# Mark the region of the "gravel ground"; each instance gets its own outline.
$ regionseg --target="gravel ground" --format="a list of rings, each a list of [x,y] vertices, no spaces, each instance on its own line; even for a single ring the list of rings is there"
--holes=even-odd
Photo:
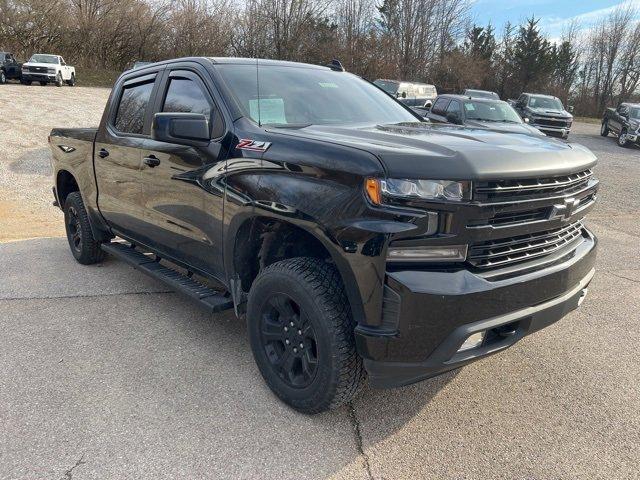
[[[0,200],[0,242],[15,239],[48,236],[59,236],[64,234],[60,211],[52,206],[50,157],[47,142],[47,136],[53,127],[85,127],[98,125],[110,91],[102,88],[61,87],[32,85],[28,86],[11,83],[0,86]]]
[[[349,407],[312,417],[297,415],[276,399],[265,386],[253,362],[243,325],[228,314],[208,317],[178,295],[166,292],[166,288],[114,259],[88,268],[73,262],[64,239],[37,239],[0,244],[0,479],[44,478],[61,479],[256,478],[309,479],[640,479],[640,331],[640,259],[637,254],[640,226],[640,149],[620,149],[613,138],[600,138],[597,124],[576,124],[571,140],[588,146],[601,160],[595,172],[602,181],[598,205],[587,222],[600,239],[598,271],[583,306],[562,321],[527,338],[505,352],[446,375],[402,389],[380,391],[367,389]],[[3,86],[0,98],[13,91],[11,115],[0,118],[0,203],[25,221],[40,222],[39,230],[9,229],[8,214],[0,211],[0,233],[4,239],[61,234],[59,214],[50,207],[48,161],[43,149],[48,131],[53,125],[82,126],[97,124],[107,90]],[[63,104],[53,115],[33,121],[36,105]]]

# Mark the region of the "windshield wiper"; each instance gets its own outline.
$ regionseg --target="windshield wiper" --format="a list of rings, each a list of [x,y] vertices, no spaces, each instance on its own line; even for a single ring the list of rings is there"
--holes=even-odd
[[[276,128],[292,129],[296,129],[308,127],[312,125],[311,123],[289,123],[285,124],[277,123],[271,123],[267,124],[262,124],[263,127]]]

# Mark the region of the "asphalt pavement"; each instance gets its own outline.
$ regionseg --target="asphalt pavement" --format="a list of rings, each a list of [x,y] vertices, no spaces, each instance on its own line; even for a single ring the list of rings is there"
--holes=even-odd
[[[637,253],[640,234],[640,149],[619,149],[614,139],[597,136],[598,125],[577,125],[571,140],[587,145],[601,158],[596,173],[602,181],[599,204],[587,223],[600,238],[598,270],[583,306],[558,323],[527,338],[505,352],[446,375],[397,390],[365,390],[350,406],[316,416],[301,416],[277,400],[263,383],[250,352],[245,326],[230,314],[208,316],[186,299],[113,258],[89,268],[75,263],[63,238],[43,238],[0,244],[0,479],[307,479],[333,478],[338,479],[623,479],[640,478],[640,260]]]

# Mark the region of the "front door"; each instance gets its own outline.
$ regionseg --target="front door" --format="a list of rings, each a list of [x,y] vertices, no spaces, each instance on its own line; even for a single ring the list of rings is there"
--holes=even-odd
[[[144,145],[142,164],[142,199],[150,227],[150,247],[200,271],[223,279],[222,242],[222,231],[221,227],[223,200],[222,194],[211,193],[203,188],[201,179],[205,172],[226,160],[219,142],[214,139],[207,147],[195,147],[179,145],[148,139]],[[186,69],[176,69],[168,72],[154,111],[163,112],[182,112],[201,113],[208,117],[213,138],[220,136],[221,116],[201,77],[194,71]]]
[[[94,149],[94,161],[98,191],[98,203],[100,211],[113,229],[126,236],[136,238],[146,231],[146,220],[144,206],[140,203],[142,166],[142,148],[148,137],[149,131],[151,102],[154,96],[154,90],[159,73],[153,73],[131,79],[115,86],[110,109],[106,112],[97,136]]]

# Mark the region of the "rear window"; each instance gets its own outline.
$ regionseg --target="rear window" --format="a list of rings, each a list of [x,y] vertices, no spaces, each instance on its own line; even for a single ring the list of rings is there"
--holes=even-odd
[[[154,79],[146,82],[125,86],[121,95],[115,120],[115,127],[119,132],[138,134],[142,134],[143,132],[145,114],[147,109],[154,84]]]

